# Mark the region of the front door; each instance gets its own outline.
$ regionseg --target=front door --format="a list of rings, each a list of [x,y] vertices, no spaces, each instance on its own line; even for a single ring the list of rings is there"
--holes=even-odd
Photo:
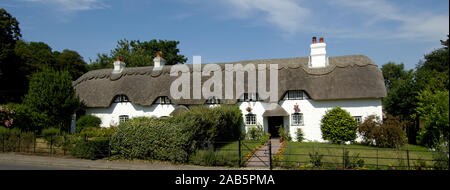
[[[279,137],[278,131],[281,126],[283,126],[283,117],[281,116],[271,116],[273,117],[268,117],[268,124],[269,132],[271,135],[271,137],[275,137],[275,138]]]

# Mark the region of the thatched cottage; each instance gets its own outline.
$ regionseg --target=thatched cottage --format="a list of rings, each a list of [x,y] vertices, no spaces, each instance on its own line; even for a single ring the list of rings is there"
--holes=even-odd
[[[367,116],[374,114],[382,118],[382,107],[381,98],[387,96],[382,72],[368,57],[361,55],[353,55],[330,57],[326,57],[326,46],[322,37],[317,44],[315,36],[311,45],[311,55],[307,57],[244,61],[229,63],[219,63],[221,72],[225,72],[225,64],[249,64],[262,65],[278,64],[278,77],[277,102],[271,102],[267,99],[259,98],[258,93],[248,93],[246,83],[244,93],[233,99],[227,99],[215,97],[192,99],[175,99],[171,96],[170,89],[171,83],[178,78],[170,75],[172,66],[165,66],[163,57],[157,56],[154,61],[155,66],[127,68],[124,63],[119,60],[114,63],[114,68],[90,71],[82,76],[73,83],[77,94],[83,103],[85,114],[92,114],[102,119],[101,127],[108,127],[136,116],[163,117],[200,105],[217,106],[223,104],[237,104],[242,111],[244,118],[243,129],[247,131],[249,127],[259,126],[276,137],[279,125],[284,127],[294,139],[297,128],[302,128],[306,139],[312,141],[323,141],[320,129],[320,121],[326,110],[339,106],[348,111],[359,123]],[[187,65],[189,72],[193,72],[192,65]],[[206,81],[209,77],[201,77],[202,82]],[[237,82],[235,76],[232,82]],[[266,78],[268,84],[271,78]],[[222,92],[226,91],[224,84]],[[201,64],[202,68],[208,64]]]

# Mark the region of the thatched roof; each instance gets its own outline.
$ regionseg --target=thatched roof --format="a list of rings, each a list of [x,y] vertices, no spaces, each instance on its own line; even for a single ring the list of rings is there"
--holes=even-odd
[[[304,90],[312,100],[318,100],[359,99],[380,98],[386,96],[386,91],[382,74],[380,69],[368,57],[361,55],[329,57],[329,67],[313,69],[308,67],[308,57],[279,59],[257,60],[235,62],[227,64],[266,64],[267,71],[269,71],[269,64],[278,64],[278,100],[282,99],[285,93],[289,90]],[[152,105],[157,97],[162,96],[168,96],[173,103],[182,105],[203,104],[207,101],[204,99],[182,99],[176,100],[171,97],[170,92],[170,84],[179,77],[170,77],[170,70],[171,66],[164,66],[162,70],[157,70],[153,71],[153,67],[148,67],[143,67],[125,68],[120,74],[112,74],[112,69],[103,69],[91,71],[85,74],[73,82],[77,94],[84,105],[88,107],[109,107],[115,95],[124,94],[135,104],[144,106],[148,106]],[[220,103],[227,104],[233,104],[237,102],[237,99],[222,99]],[[270,74],[266,71],[267,81],[267,89],[269,89]],[[225,70],[225,63],[219,63],[223,73]],[[202,77],[202,83],[210,78],[211,77]],[[223,95],[225,86],[223,83],[222,88]],[[188,65],[192,73],[192,65]],[[193,85],[191,83],[191,98]],[[247,75],[245,72],[245,80],[247,80]],[[225,79],[225,73],[221,75]],[[233,85],[236,85],[235,77]],[[248,87],[245,83],[245,91]],[[207,64],[202,64],[203,67]]]

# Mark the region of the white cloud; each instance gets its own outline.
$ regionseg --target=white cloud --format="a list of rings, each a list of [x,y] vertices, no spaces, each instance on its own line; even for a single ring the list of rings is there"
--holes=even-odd
[[[297,2],[293,0],[228,0],[222,1],[232,6],[234,16],[243,19],[250,19],[255,14],[263,14],[264,21],[290,34],[294,33],[299,31],[307,17],[310,15],[310,11],[302,6]]]
[[[261,20],[273,28],[277,28],[289,34],[295,34],[299,32],[318,33],[336,37],[351,38],[399,39],[430,41],[436,41],[444,38],[449,32],[449,17],[448,13],[444,14],[437,13],[433,10],[417,7],[418,11],[414,11],[408,10],[393,2],[389,2],[384,0],[350,0],[316,1],[314,2],[326,7],[326,11],[317,10],[310,7],[311,3],[306,5],[300,0],[222,0],[222,2],[232,7],[231,11],[227,11],[238,19],[243,19],[260,21]],[[341,17],[337,17],[338,12]]]
[[[365,23],[361,24],[373,30],[366,32],[370,33],[375,32],[381,34],[377,37],[391,38],[412,39],[427,41],[436,41],[445,38],[445,35],[449,33],[449,15],[436,13],[429,10],[425,10],[418,12],[409,11],[399,6],[383,0],[338,0],[331,3],[341,8],[347,8],[347,11],[356,11],[363,16],[367,16]],[[383,22],[392,22],[396,23],[388,26],[383,26]],[[363,32],[368,29],[358,29]]]
[[[109,6],[103,3],[102,0],[24,0],[28,2],[29,2],[45,4],[50,5],[54,5],[60,8],[64,11],[83,11],[88,10],[99,9],[108,8]]]

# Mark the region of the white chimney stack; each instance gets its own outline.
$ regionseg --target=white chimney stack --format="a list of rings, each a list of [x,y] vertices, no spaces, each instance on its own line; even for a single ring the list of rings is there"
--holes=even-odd
[[[116,61],[112,64],[114,64],[114,68],[112,72],[113,74],[117,73],[121,73],[124,68],[125,68],[126,64],[122,61],[120,57],[117,57]]]
[[[166,61],[165,60],[162,56],[163,56],[162,50],[161,52],[160,50],[157,54],[157,56],[153,59],[154,65],[154,69],[160,69],[164,66]]]
[[[326,67],[328,64],[328,60],[326,54],[326,45],[324,42],[323,36],[322,38],[321,36],[318,44],[315,36],[314,38],[313,36],[312,43],[310,46],[311,50],[309,63],[309,67],[311,68],[315,68]]]

